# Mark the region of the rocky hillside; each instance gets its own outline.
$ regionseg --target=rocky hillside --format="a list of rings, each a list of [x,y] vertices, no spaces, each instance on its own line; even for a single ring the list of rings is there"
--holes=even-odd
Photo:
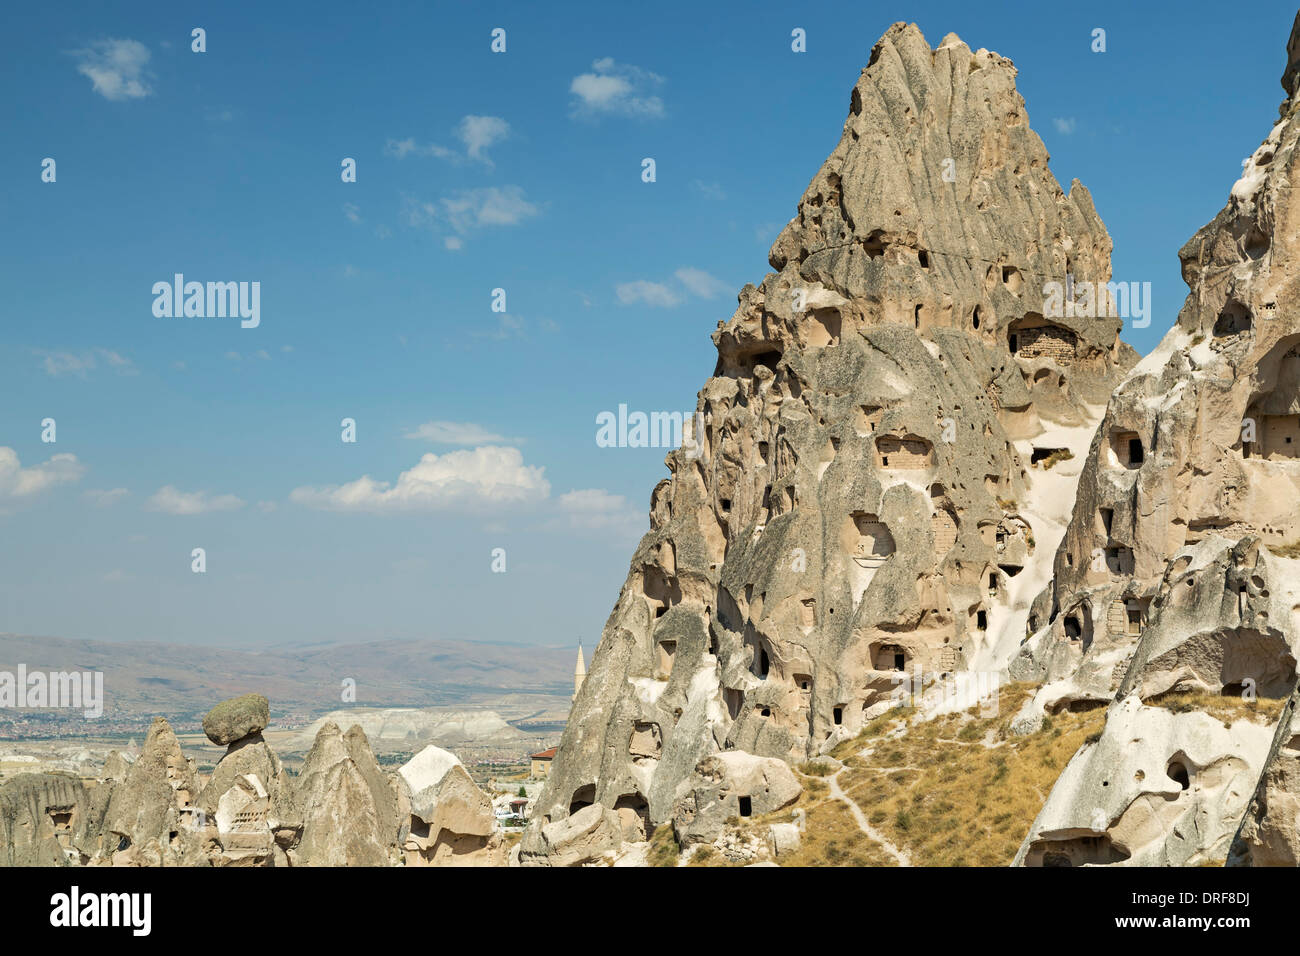
[[[698,395],[696,425],[650,497],[650,531],[638,545],[522,841],[506,855],[487,800],[451,753],[428,746],[393,775],[380,769],[364,729],[319,721],[300,774],[289,774],[263,737],[269,706],[258,694],[231,699],[206,714],[204,732],[227,752],[205,780],[161,717],[134,764],[114,753],[95,781],[62,774],[25,774],[0,785],[0,864],[161,865],[942,865],[1105,866],[1296,865],[1300,860],[1300,690],[1300,288],[1290,184],[1300,176],[1300,15],[1288,45],[1280,116],[1231,189],[1226,206],[1179,251],[1189,293],[1171,331],[1141,363],[1122,341],[1110,279],[1110,240],[1083,185],[1060,188],[1016,89],[1013,63],[948,35],[933,49],[914,25],[896,24],[879,40],[852,91],[843,134],[770,251],[771,273],[739,291],[737,311],[712,334],[718,365]],[[420,736],[407,713],[365,710],[374,734]],[[456,717],[465,735],[504,732],[502,723]]]
[[[775,764],[800,763],[847,741],[895,701],[901,672],[947,677],[998,668],[1017,650],[1066,523],[1080,464],[1107,397],[1136,357],[1118,338],[1120,320],[1083,301],[1052,309],[1049,282],[1075,291],[1110,279],[1110,240],[1082,184],[1064,192],[1048,169],[1048,154],[1029,124],[1011,61],[948,36],[933,50],[915,26],[897,24],[880,39],[853,90],[841,140],[811,182],[769,256],[774,273],[740,291],[738,309],[714,334],[718,367],[698,395],[700,433],[667,459],[670,475],[652,493],[649,522],[572,713],[545,793],[521,848],[523,863],[576,862],[639,840],[670,819],[692,834],[714,831],[727,817],[765,814],[783,790]]]
[[[1217,714],[1203,703],[1223,697],[1278,701],[1293,693],[1300,633],[1300,513],[1294,507],[1300,485],[1300,251],[1300,206],[1293,209],[1291,184],[1300,172],[1300,101],[1297,77],[1298,34],[1292,31],[1279,118],[1245,165],[1223,209],[1179,253],[1189,293],[1172,330],[1116,390],[1090,448],[1069,528],[1055,558],[1052,584],[1033,605],[1038,626],[1010,670],[1017,676],[1044,684],[1022,718],[1031,725],[1041,714],[1096,706],[1109,708],[1099,740],[1081,749],[1061,777],[1018,854],[1025,864],[1100,864],[1191,865],[1223,862],[1263,768],[1268,768],[1240,842],[1240,853],[1266,861],[1295,851],[1295,814],[1273,821],[1267,808],[1286,806],[1298,789],[1283,769],[1291,758],[1289,711],[1270,755],[1271,722]]]

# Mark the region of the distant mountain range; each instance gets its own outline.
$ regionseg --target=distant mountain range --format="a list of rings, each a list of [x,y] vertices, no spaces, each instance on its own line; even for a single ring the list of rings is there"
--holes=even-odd
[[[159,714],[175,719],[187,715],[201,715],[218,701],[241,693],[258,692],[270,699],[272,714],[319,713],[344,705],[344,680],[355,680],[355,705],[475,708],[500,704],[503,697],[544,698],[530,703],[548,705],[552,696],[565,712],[571,691],[575,649],[438,639],[295,645],[256,650],[141,642],[110,642],[0,633],[0,671],[15,671],[21,663],[29,671],[98,671],[104,674],[105,717]]]

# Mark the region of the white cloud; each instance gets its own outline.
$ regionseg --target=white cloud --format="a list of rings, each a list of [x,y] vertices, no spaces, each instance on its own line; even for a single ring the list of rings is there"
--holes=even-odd
[[[412,196],[404,195],[399,215],[408,226],[419,227],[430,225],[437,217],[437,209],[435,203],[419,200]]]
[[[625,305],[641,303],[649,306],[667,308],[681,304],[688,295],[704,299],[712,299],[729,292],[730,286],[703,270],[692,267],[683,267],[675,270],[674,277],[681,288],[662,282],[639,280],[618,284],[615,291],[619,302]]]
[[[244,502],[232,494],[212,495],[205,491],[183,492],[170,485],[166,485],[153,494],[145,504],[148,509],[174,515],[194,515],[212,512],[236,510],[244,506]]]
[[[1066,135],[1074,134],[1077,124],[1076,119],[1072,117],[1066,118],[1058,118],[1052,118],[1052,123],[1057,132]]]
[[[391,138],[387,140],[384,149],[385,154],[403,160],[408,156],[433,157],[454,162],[476,161],[491,166],[492,162],[485,150],[508,137],[510,133],[510,126],[503,118],[493,116],[465,115],[455,127],[455,135],[464,146],[464,152],[437,144],[420,145],[412,136],[401,140]]]
[[[76,352],[55,352],[36,350],[36,354],[42,357],[42,365],[47,374],[54,377],[71,374],[84,379],[88,372],[97,368],[101,361],[108,367],[124,375],[135,375],[138,371],[130,359],[113,350],[97,347]]]
[[[343,208],[344,214],[348,221],[355,224],[361,222],[360,207],[354,203],[344,203]]]
[[[538,207],[526,199],[522,187],[510,185],[501,187],[489,187],[460,191],[452,196],[441,200],[441,205],[448,221],[455,230],[462,233],[478,227],[515,225],[538,214]]]
[[[631,304],[639,302],[656,307],[673,307],[682,301],[681,295],[664,284],[643,280],[619,284],[616,288],[617,297],[622,304]]]
[[[638,536],[648,529],[648,519],[644,514],[638,513],[622,495],[613,494],[603,489],[578,489],[559,495],[556,512],[566,527],[573,530],[594,531],[628,537]]]
[[[151,75],[144,69],[150,58],[150,52],[144,44],[132,39],[108,39],[93,42],[88,49],[73,51],[78,60],[78,72],[92,80],[93,90],[112,102],[146,97],[152,93],[150,83]]]
[[[408,155],[425,156],[433,156],[438,158],[449,159],[455,157],[456,153],[451,149],[435,144],[431,144],[424,146],[418,145],[412,137],[404,140],[395,140],[390,138],[386,143],[384,150],[386,154],[402,160]]]
[[[108,507],[127,496],[130,492],[125,488],[116,488],[108,490],[96,489],[91,489],[84,492],[85,497],[98,507]]]
[[[425,200],[409,195],[403,195],[399,216],[406,226],[443,233],[444,248],[453,251],[461,249],[467,235],[485,228],[517,225],[541,213],[540,207],[527,199],[522,188],[515,185],[462,190],[434,201]]]
[[[578,75],[571,80],[570,91],[574,98],[571,105],[571,117],[593,118],[603,115],[620,115],[656,118],[664,117],[664,106],[661,98],[649,92],[664,82],[662,77],[634,66],[616,63],[612,58],[606,57],[592,62],[592,72]]]
[[[499,117],[487,116],[465,115],[457,128],[457,134],[466,147],[467,156],[471,159],[478,160],[491,165],[491,160],[485,155],[484,150],[507,137],[510,130],[508,123]]]
[[[449,452],[443,455],[425,454],[416,465],[400,474],[395,483],[375,481],[367,475],[344,485],[295,488],[289,499],[306,506],[330,510],[381,513],[396,513],[480,506],[518,505],[538,502],[549,497],[550,487],[542,467],[524,465],[520,450],[510,447],[489,446]]]
[[[725,294],[731,289],[727,284],[702,270],[690,267],[684,267],[679,269],[674,273],[677,278],[691,293],[700,298],[709,299]]]
[[[12,448],[0,446],[0,502],[31,497],[42,492],[55,485],[78,481],[84,475],[85,469],[74,455],[67,453],[55,454],[44,463],[23,468],[17,454]]]
[[[461,423],[446,421],[432,421],[420,425],[403,436],[409,439],[416,439],[440,444],[467,445],[499,444],[511,440],[473,423]]]

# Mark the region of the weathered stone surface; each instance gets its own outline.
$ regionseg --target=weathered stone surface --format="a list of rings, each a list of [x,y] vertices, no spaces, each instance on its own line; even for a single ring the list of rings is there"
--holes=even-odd
[[[1158,729],[1130,727],[1144,703],[1167,693],[1193,690],[1234,697],[1285,698],[1295,685],[1300,599],[1300,510],[1300,307],[1299,211],[1290,186],[1300,174],[1300,99],[1292,95],[1297,33],[1293,32],[1283,84],[1289,94],[1270,133],[1244,166],[1225,206],[1179,253],[1189,293],[1173,328],[1114,392],[1087,458],[1070,523],[1055,559],[1053,581],[1034,603],[1033,634],[1010,669],[1013,676],[1045,683],[1028,710],[1041,712],[1121,700],[1111,706],[1100,742],[1080,752],[1057,784],[1020,853],[1022,861],[1081,859],[1081,841],[1116,850],[1109,862],[1182,862],[1223,859],[1237,804],[1265,772],[1255,812],[1288,805],[1284,746],[1267,770],[1259,725],[1239,720],[1226,732],[1221,722],[1195,712],[1163,717]],[[1159,807],[1134,780],[1139,771],[1168,785],[1161,768],[1187,764],[1185,736],[1207,721],[1218,726],[1200,739],[1192,794]],[[1244,822],[1239,843],[1294,829],[1294,821],[1261,818]],[[1156,820],[1180,828],[1177,841],[1132,824],[1138,806]],[[1107,808],[1101,827],[1087,829],[1094,807]],[[1180,817],[1188,800],[1210,815]],[[1096,778],[1111,780],[1111,790],[1098,795]],[[1124,746],[1135,735],[1142,745]]]
[[[453,753],[428,745],[397,771],[408,792],[411,818],[404,842],[406,865],[436,865],[479,866],[504,864],[501,835],[497,831],[491,801],[477,786]]]
[[[215,844],[212,849],[213,862],[219,865],[285,865],[288,861],[280,856],[296,846],[303,826],[303,818],[293,780],[285,771],[279,758],[258,732],[235,740],[218,763],[198,799],[210,840]],[[257,813],[257,819],[237,828],[223,827],[233,819],[232,802],[243,802],[241,794],[259,791],[265,793],[249,811]],[[239,792],[227,797],[233,789]]]
[[[1021,847],[1015,863],[1029,866],[1124,864],[1140,866],[1195,866],[1224,860],[1239,819],[1248,802],[1271,735],[1269,727],[1243,718],[1226,727],[1223,720],[1198,712],[1177,713],[1161,707],[1147,706],[1134,694],[1111,705],[1101,739],[1082,748],[1067,765]]]
[[[802,788],[790,767],[778,758],[765,758],[738,751],[729,751],[710,756],[700,762],[688,784],[689,792],[675,806],[672,823],[678,843],[683,847],[700,842],[711,842],[717,839],[728,818],[759,816],[779,810],[798,799]]]
[[[87,862],[98,852],[98,838],[104,811],[104,800],[96,800],[80,780],[69,774],[20,774],[0,785],[0,866],[48,866],[79,865]]]
[[[411,789],[411,811],[431,827],[444,828],[458,833],[485,836],[495,827],[490,799],[474,783],[455,755],[430,745],[398,770]]]
[[[398,826],[396,795],[376,763],[364,733],[355,725],[345,736],[332,721],[321,728],[298,778],[298,797],[303,820],[301,840],[289,857],[295,864],[317,866],[385,866],[396,862]]]
[[[1228,866],[1300,866],[1300,727],[1295,718],[1299,691],[1292,694],[1280,717],[1272,743],[1250,803],[1239,825],[1227,859]]]
[[[183,753],[179,741],[166,720],[159,716],[151,725],[141,754],[127,771],[123,782],[113,787],[103,822],[102,853],[110,855],[114,865],[199,865],[203,861],[195,812],[199,792],[198,779],[192,763]]]
[[[521,848],[520,865],[576,866],[598,862],[605,854],[616,851],[622,841],[621,830],[617,814],[600,804],[592,804],[553,822],[546,823],[538,829],[541,845],[538,853]]]
[[[101,778],[118,782],[124,781],[129,770],[130,764],[118,751],[113,750],[106,759]]]
[[[768,849],[772,856],[777,858],[795,853],[800,848],[802,840],[802,831],[796,823],[783,823],[781,824],[772,824],[768,831]]]
[[[1119,319],[1086,311],[1045,316],[1047,282],[1105,283],[1110,278],[1110,241],[1086,190],[1076,181],[1067,195],[1048,170],[1048,154],[1028,123],[1011,61],[948,36],[933,50],[915,26],[897,24],[877,43],[853,93],[841,140],[810,184],[769,254],[773,273],[740,291],[736,312],[713,333],[718,366],[697,397],[698,428],[665,460],[671,474],[651,494],[649,533],[642,540],[575,704],[520,857],[537,859],[547,851],[544,830],[589,805],[621,806],[644,821],[634,837],[669,819],[699,761],[720,750],[793,761],[813,757],[856,731],[888,702],[896,669],[944,673],[975,667],[997,669],[1023,638],[1032,598],[1044,585],[1099,406],[1135,358],[1117,336]]]
[[[223,701],[209,711],[203,721],[204,732],[214,744],[226,746],[254,733],[260,733],[269,723],[269,704],[266,698],[259,694],[247,694]]]

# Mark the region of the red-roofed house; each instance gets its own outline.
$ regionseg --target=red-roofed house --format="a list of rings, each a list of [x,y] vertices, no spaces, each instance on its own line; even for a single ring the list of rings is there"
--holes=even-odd
[[[544,778],[548,775],[551,764],[556,754],[557,748],[553,747],[552,748],[536,753],[530,755],[531,764],[530,769],[531,776],[534,778]]]

